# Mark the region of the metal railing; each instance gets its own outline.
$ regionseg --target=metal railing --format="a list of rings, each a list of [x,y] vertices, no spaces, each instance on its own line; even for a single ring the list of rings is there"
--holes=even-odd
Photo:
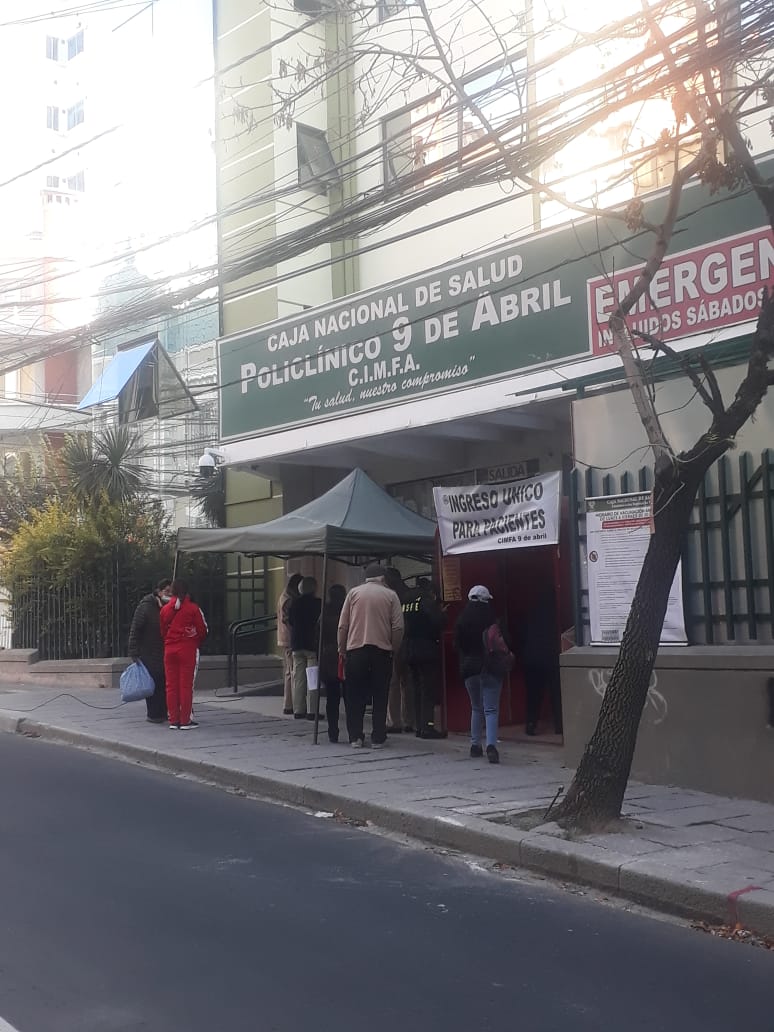
[[[149,592],[157,575],[146,570],[126,569],[117,564],[105,566],[96,576],[77,576],[55,584],[47,573],[17,579],[7,585],[10,634],[3,635],[4,627],[0,609],[0,646],[8,636],[8,647],[38,650],[40,659],[57,660],[120,657],[126,655],[129,630],[137,602]],[[210,630],[201,652],[222,655],[230,648],[230,621],[242,614],[265,612],[265,572],[263,563],[244,563],[229,570],[225,556],[190,567],[185,576],[194,599],[203,609]]]
[[[757,459],[747,452],[736,457],[724,456],[708,471],[698,495],[685,536],[682,551],[682,575],[686,628],[690,644],[714,644],[774,641],[774,452],[767,449]],[[590,497],[649,490],[653,482],[651,468],[647,467],[615,476],[588,469],[582,475],[575,471],[569,478],[570,526],[573,539],[573,589],[577,644],[588,640],[588,586],[586,574],[585,501]]]
[[[251,637],[263,638],[263,648],[257,651],[262,654],[268,654],[268,636],[276,630],[277,621],[275,615],[270,615],[245,619],[233,622],[228,629],[228,642],[227,687],[231,687],[233,695],[238,692],[239,676],[239,642]]]

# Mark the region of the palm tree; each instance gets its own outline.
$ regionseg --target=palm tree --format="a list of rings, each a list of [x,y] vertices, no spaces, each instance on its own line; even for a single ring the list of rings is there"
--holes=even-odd
[[[72,494],[80,504],[89,504],[96,498],[104,496],[112,503],[124,503],[145,492],[147,482],[153,471],[141,461],[147,450],[147,446],[142,445],[139,434],[126,426],[107,428],[99,433],[73,436],[66,441],[63,451],[63,461]]]
[[[217,467],[211,475],[198,474],[191,485],[191,495],[194,500],[198,510],[212,527],[224,527],[226,523],[225,484],[225,470],[221,467]]]

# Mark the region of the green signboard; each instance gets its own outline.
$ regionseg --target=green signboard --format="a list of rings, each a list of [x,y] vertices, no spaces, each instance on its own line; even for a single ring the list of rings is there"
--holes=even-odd
[[[609,316],[613,292],[625,292],[653,242],[647,233],[632,234],[620,220],[588,220],[528,238],[384,287],[351,296],[301,315],[220,340],[221,438],[230,441],[484,382],[586,355],[606,353],[603,321]],[[723,261],[729,290],[733,274],[749,286],[753,272],[765,281],[771,237],[763,232],[747,240],[743,234],[760,229],[765,219],[759,204],[750,193],[721,199],[696,186],[689,189],[671,251],[683,255],[651,302],[658,326],[670,325],[668,303],[674,306],[671,337],[685,335],[688,307],[720,303]],[[735,248],[728,244],[720,259],[706,244],[739,235],[742,240]],[[647,217],[657,221],[665,203],[663,196],[649,203]],[[701,267],[686,271],[691,250],[704,248]],[[636,314],[646,328],[655,325],[644,302]],[[755,317],[741,305],[737,323]],[[706,321],[691,332],[712,330]]]

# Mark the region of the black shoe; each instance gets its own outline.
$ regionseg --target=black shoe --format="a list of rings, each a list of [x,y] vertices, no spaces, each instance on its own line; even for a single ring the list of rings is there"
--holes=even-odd
[[[293,715],[294,711],[293,711],[292,707],[285,707],[287,708],[283,708],[283,715]]]
[[[486,750],[487,757],[490,764],[499,764],[499,754],[497,749],[495,746],[489,745]]]
[[[333,734],[329,732],[328,737],[330,743],[335,744],[339,743],[339,734],[337,733]]]
[[[479,758],[483,757],[483,750],[481,745],[471,745],[470,750],[470,758]]]
[[[414,733],[415,731],[414,727],[410,725],[405,725],[403,729],[406,733]]]
[[[305,713],[294,713],[294,719],[299,720],[306,720],[307,718],[307,714]]]
[[[388,735],[399,734],[403,733],[403,727],[386,727],[386,731]]]
[[[188,723],[180,724],[180,730],[189,730],[194,729],[199,727],[198,722],[192,719]]]
[[[146,719],[149,722],[156,724],[163,724],[167,722],[167,717],[161,717],[147,716]]]
[[[315,713],[306,713],[306,719],[311,721],[315,721]],[[320,722],[327,720],[324,714],[320,713],[319,718]]]
[[[447,733],[440,731],[434,727],[428,727],[423,730],[416,733],[419,738],[426,740],[439,740],[447,738]]]
[[[537,735],[537,725],[534,723],[527,723],[525,729],[527,736],[533,736]]]

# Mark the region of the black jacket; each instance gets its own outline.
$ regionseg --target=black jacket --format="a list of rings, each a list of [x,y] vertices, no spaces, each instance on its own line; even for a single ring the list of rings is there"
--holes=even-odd
[[[520,652],[522,662],[527,666],[536,667],[550,667],[558,665],[560,648],[555,597],[550,593],[546,592],[541,594],[525,615],[521,629]]]
[[[469,601],[459,617],[455,629],[455,647],[459,655],[461,675],[463,679],[479,675],[484,664],[483,632],[498,619],[491,602]]]
[[[402,606],[404,621],[404,635],[403,648],[406,661],[410,664],[434,663],[440,661],[439,643],[446,617],[440,605],[428,591],[420,589],[405,596]]]
[[[128,643],[128,654],[131,659],[142,661],[156,681],[163,675],[164,668],[163,657],[163,643],[161,638],[159,617],[160,605],[157,596],[151,593],[143,597],[137,606],[130,627]]]
[[[318,637],[319,630],[318,623],[321,611],[321,599],[311,595],[302,595],[293,599],[289,608],[288,621],[290,628],[291,650],[317,652],[319,644]]]
[[[338,681],[338,662],[337,631],[342,605],[333,605],[329,602],[323,607],[322,646],[322,656],[320,662],[320,677],[324,684],[332,684]]]

